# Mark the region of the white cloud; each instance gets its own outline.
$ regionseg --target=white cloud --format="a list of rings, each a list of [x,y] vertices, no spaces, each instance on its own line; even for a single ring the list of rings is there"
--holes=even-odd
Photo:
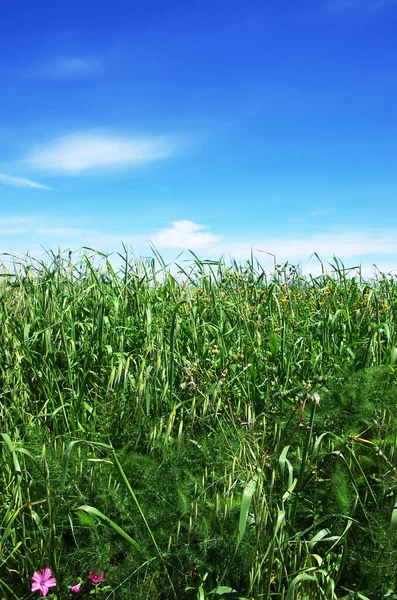
[[[46,146],[35,150],[25,158],[25,163],[34,168],[58,172],[79,173],[91,169],[101,167],[133,166],[172,156],[176,149],[173,141],[165,137],[123,137],[95,132],[81,132],[58,139]]]
[[[34,222],[34,218],[33,218],[29,216],[10,216],[4,217],[0,217],[0,227],[5,227],[10,226],[12,227],[18,225],[16,226],[24,225],[24,226],[28,225],[33,222]]]
[[[217,242],[217,237],[210,233],[202,231],[205,227],[188,220],[178,221],[172,222],[172,227],[162,230],[158,233],[150,237],[154,245],[159,248],[182,248],[195,249],[209,246]]]
[[[68,57],[57,57],[39,65],[30,72],[31,75],[40,77],[63,78],[68,78],[101,74],[103,71],[103,67],[101,61],[96,57],[91,56],[87,57],[70,56]]]
[[[12,217],[0,217],[0,235],[5,236],[5,235],[10,236],[22,235],[28,231],[32,225],[33,221],[30,217],[10,216]]]
[[[122,241],[129,246],[144,248],[147,244],[142,236],[134,235],[118,235],[98,230],[83,227],[63,226],[58,226],[54,227],[50,225],[44,227],[34,227],[31,231],[34,237],[44,241],[43,246],[52,246],[55,241],[58,245],[71,247],[77,249],[83,246],[89,246],[101,251],[112,252],[120,249]]]
[[[102,65],[99,59],[91,58],[90,59],[84,58],[62,58],[54,62],[54,69],[59,75],[66,76],[84,75],[101,73],[103,70]]]
[[[19,228],[15,227],[9,228],[10,227],[2,228],[0,226],[0,235],[4,236],[7,235],[13,236],[18,235],[24,234],[26,230],[23,228]]]
[[[47,190],[54,191],[54,189],[50,187],[29,179],[17,177],[10,176],[4,173],[0,173],[0,183],[11,186],[18,187],[23,187],[41,189]]]
[[[369,13],[374,12],[380,10],[385,7],[395,5],[397,2],[397,0],[333,0],[328,4],[328,8],[332,11],[340,12],[348,10],[352,10],[361,12],[365,13]]]
[[[252,252],[262,266],[268,272],[272,271],[275,262],[301,265],[302,273],[316,275],[321,273],[321,265],[316,257],[315,253],[320,257],[326,270],[328,263],[333,264],[333,256],[343,261],[346,268],[361,267],[361,274],[365,277],[372,277],[380,271],[384,273],[397,272],[397,230],[348,230],[331,233],[323,233],[314,235],[304,234],[289,237],[281,235],[246,239],[239,236],[218,238],[210,233],[190,229],[194,223],[182,221],[165,230],[160,231],[157,235],[151,236],[154,245],[160,249],[164,259],[170,261],[176,257],[170,255],[170,248],[178,251],[198,248],[200,258],[216,260],[223,256],[227,262],[229,257],[239,261],[249,260]],[[205,238],[194,239],[194,235],[205,235]]]
[[[381,261],[372,263],[364,262],[359,264],[351,262],[344,262],[344,265],[347,270],[353,269],[353,270],[348,273],[352,276],[359,273],[365,278],[372,278],[378,276],[380,273],[385,274],[397,274],[396,266],[386,262]],[[301,264],[301,271],[303,275],[311,275],[314,277],[321,275],[322,271],[322,268],[318,261],[311,260]],[[335,264],[331,261],[323,265],[325,273],[332,273],[334,269],[331,265]]]
[[[279,262],[289,261],[290,262],[306,260],[315,253],[325,260],[330,259],[334,256],[356,259],[366,258],[370,256],[397,256],[397,232],[393,230],[349,230],[314,234],[304,234],[291,236],[279,235],[246,238],[247,236],[231,236],[220,238],[209,231],[203,231],[204,227],[191,221],[186,220],[173,222],[172,227],[162,230],[149,237],[155,246],[161,248],[191,249],[200,248],[209,256],[215,259],[222,255],[230,256],[239,260],[245,260],[250,257],[252,249],[257,256],[274,255]],[[274,258],[268,258],[272,263]]]
[[[301,13],[301,17],[308,19],[311,23],[314,17],[315,20],[319,19],[350,18],[364,17],[366,19],[370,18],[373,14],[382,12],[397,5],[397,0],[323,0],[325,1],[315,3],[309,8],[305,10]]]
[[[303,234],[293,237],[281,236],[261,237],[249,239],[240,237],[218,237],[200,225],[188,220],[174,221],[169,228],[161,229],[149,236],[137,231],[126,234],[120,233],[109,233],[105,231],[82,226],[76,227],[71,220],[61,222],[57,219],[38,216],[16,216],[0,217],[0,235],[4,236],[0,248],[0,252],[14,252],[22,255],[29,249],[34,258],[43,255],[43,248],[62,249],[70,248],[74,251],[86,246],[105,252],[120,252],[122,241],[137,257],[152,255],[148,242],[148,237],[161,254],[166,262],[172,262],[181,251],[190,249],[195,251],[203,259],[218,259],[224,255],[226,262],[230,257],[240,261],[245,261],[250,258],[251,250],[267,273],[273,270],[274,262],[296,264],[300,264],[303,273],[317,275],[321,273],[321,264],[313,254],[317,253],[323,262],[325,270],[335,256],[342,260],[347,268],[361,266],[362,276],[372,276],[377,273],[374,263],[382,273],[397,272],[397,230],[355,230],[311,235]],[[177,261],[191,260],[191,255],[187,253]]]
[[[274,254],[278,259],[291,261],[307,258],[315,252],[321,257],[332,257],[333,255],[341,257],[359,257],[373,255],[391,254],[397,256],[397,240],[395,232],[389,231],[378,231],[352,230],[348,231],[289,237],[284,236],[255,239],[249,242],[231,241],[225,245],[233,256],[238,258],[242,256],[247,257],[251,248]]]

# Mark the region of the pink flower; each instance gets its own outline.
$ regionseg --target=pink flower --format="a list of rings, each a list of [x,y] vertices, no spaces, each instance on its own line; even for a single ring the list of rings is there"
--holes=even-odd
[[[91,570],[90,574],[90,578],[93,583],[97,583],[101,582],[104,578],[104,571],[100,571],[102,572],[98,575],[97,575],[95,570]]]
[[[71,592],[76,593],[78,593],[80,590],[82,583],[79,583],[71,587]]]
[[[34,572],[32,578],[33,582],[31,588],[32,592],[40,590],[42,596],[46,596],[49,592],[49,588],[56,586],[56,581],[54,577],[52,577],[52,572],[50,568],[45,568],[42,573],[38,571]]]

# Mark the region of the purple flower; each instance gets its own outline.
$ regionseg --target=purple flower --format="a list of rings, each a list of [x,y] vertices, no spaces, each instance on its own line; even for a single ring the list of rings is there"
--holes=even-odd
[[[76,593],[78,593],[80,590],[82,583],[79,583],[71,587],[71,592]]]
[[[52,577],[52,572],[50,568],[45,568],[42,573],[38,571],[34,572],[32,578],[33,582],[31,588],[32,592],[36,591],[40,591],[43,597],[47,595],[49,591],[49,588],[56,586],[56,581],[54,577]]]
[[[90,578],[93,583],[97,583],[101,582],[104,578],[104,571],[101,571],[100,574],[97,575],[95,570],[91,570],[90,574]]]

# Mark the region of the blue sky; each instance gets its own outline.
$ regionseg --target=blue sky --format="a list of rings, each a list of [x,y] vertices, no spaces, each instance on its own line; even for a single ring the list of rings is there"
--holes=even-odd
[[[306,262],[314,251],[328,261],[335,253],[349,265],[361,263],[366,269],[374,262],[385,272],[397,267],[397,0],[240,1],[99,2],[38,3],[22,0],[15,5],[6,2],[0,23],[0,252],[42,254],[42,247],[76,249],[86,244],[104,251],[119,250],[122,240],[138,254],[149,255],[148,239],[169,260],[188,247],[203,258],[214,258],[222,254],[244,260],[253,248],[264,261],[273,261],[265,252],[274,253],[278,261]]]

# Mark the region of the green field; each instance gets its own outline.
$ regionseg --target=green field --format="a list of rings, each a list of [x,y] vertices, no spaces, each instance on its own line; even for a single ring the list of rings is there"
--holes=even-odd
[[[0,273],[0,451],[1,455],[0,514],[0,599],[40,598],[40,592],[31,593],[32,575],[48,566],[57,580],[46,598],[97,598],[102,600],[235,599],[397,599],[397,482],[396,459],[397,425],[397,279],[383,274],[369,282],[337,260],[318,277],[303,277],[293,265],[277,266],[269,276],[254,259],[244,264],[209,263],[196,258],[169,269],[159,258],[138,261],[126,253],[114,260],[94,252],[72,263],[67,256],[49,255],[44,262],[32,259],[8,261]],[[88,578],[91,570],[105,571],[105,580],[95,584]],[[81,582],[78,594],[69,590]]]

